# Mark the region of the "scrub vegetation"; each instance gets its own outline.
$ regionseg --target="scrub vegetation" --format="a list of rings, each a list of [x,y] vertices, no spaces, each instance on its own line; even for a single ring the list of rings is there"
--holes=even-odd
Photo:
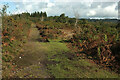
[[[119,78],[120,76],[120,42],[120,24],[118,20],[114,19],[93,20],[87,19],[70,18],[64,14],[64,13],[59,16],[47,16],[46,12],[25,13],[13,15],[7,15],[6,12],[7,7],[5,4],[3,8],[0,12],[2,16],[2,28],[0,28],[2,32],[1,36],[2,40],[2,77],[5,78]]]

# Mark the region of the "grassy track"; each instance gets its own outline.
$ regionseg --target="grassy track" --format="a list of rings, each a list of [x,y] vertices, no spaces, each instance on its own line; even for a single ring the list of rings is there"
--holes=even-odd
[[[95,78],[114,78],[118,77],[118,75],[112,72],[105,70],[101,69],[100,67],[93,63],[89,61],[89,60],[82,57],[77,57],[76,58],[75,53],[72,52],[67,48],[66,43],[59,42],[61,41],[59,40],[50,40],[50,42],[40,42],[36,39],[39,38],[39,33],[37,29],[35,28],[30,29],[32,30],[31,32],[29,41],[26,43],[23,49],[23,52],[19,56],[15,58],[15,64],[17,65],[18,69],[15,74],[17,76],[15,77],[28,78],[32,77],[35,78],[47,78],[51,77],[60,78]]]

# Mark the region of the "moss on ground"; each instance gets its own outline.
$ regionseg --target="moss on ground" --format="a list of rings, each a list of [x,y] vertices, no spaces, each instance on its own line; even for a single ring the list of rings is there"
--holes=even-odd
[[[87,59],[81,57],[77,57],[76,58],[75,53],[71,52],[72,51],[68,49],[65,43],[60,43],[60,41],[58,40],[50,40],[50,42],[48,43],[41,43],[42,45],[43,46],[47,48],[46,51],[47,49],[47,54],[48,62],[46,63],[48,70],[48,71],[51,75],[52,76],[56,78],[118,78],[118,75],[115,73],[108,70],[101,69],[100,66],[96,65],[97,64],[92,63]]]
[[[108,70],[101,69],[100,67],[81,56],[79,57],[76,56],[74,52],[70,52],[72,51],[66,46],[66,43],[64,43],[57,39],[58,40],[48,40],[51,42],[38,42],[36,39],[32,38],[31,39],[33,40],[29,40],[29,41],[24,47],[23,55],[24,55],[20,60],[18,55],[18,59],[17,57],[15,61],[19,61],[16,63],[18,67],[22,67],[22,68],[17,70],[17,71],[14,75],[16,76],[14,77],[29,78],[47,78],[51,77],[60,78],[118,78],[119,76],[115,73]]]

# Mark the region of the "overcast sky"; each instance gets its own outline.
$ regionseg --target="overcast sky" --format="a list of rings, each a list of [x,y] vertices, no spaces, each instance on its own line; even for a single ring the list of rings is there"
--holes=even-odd
[[[108,2],[108,0],[101,1],[95,0],[97,1],[91,0],[82,1],[78,0],[40,0],[42,1],[36,0],[38,1],[32,0],[33,1],[28,0],[24,0],[20,1],[16,0],[16,2],[11,2],[8,0],[8,2],[7,1],[5,2],[0,2],[0,4],[3,4],[8,3],[9,7],[8,9],[8,13],[9,11],[14,14],[25,12],[29,12],[31,13],[35,11],[43,11],[47,12],[47,15],[50,16],[55,16],[55,15],[57,16],[63,13],[64,13],[67,15],[65,16],[74,17],[74,14],[77,13],[79,14],[81,18],[118,18],[118,4],[116,0],[112,1],[112,0]]]

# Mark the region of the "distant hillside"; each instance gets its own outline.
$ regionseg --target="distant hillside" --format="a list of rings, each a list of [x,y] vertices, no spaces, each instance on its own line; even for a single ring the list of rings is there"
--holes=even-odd
[[[118,19],[87,19],[88,21],[93,22],[99,21],[110,22],[118,22]]]

